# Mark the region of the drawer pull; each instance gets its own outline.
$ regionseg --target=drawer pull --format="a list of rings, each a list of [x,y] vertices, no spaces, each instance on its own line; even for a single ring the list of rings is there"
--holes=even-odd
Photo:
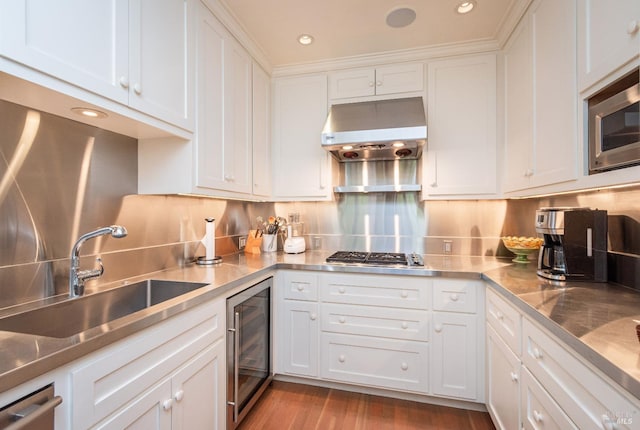
[[[539,423],[541,423],[543,420],[543,414],[539,412],[536,410],[534,410],[533,413],[534,420]]]
[[[167,411],[171,410],[173,402],[173,400],[171,399],[166,399],[162,404],[163,410]]]
[[[346,322],[346,318],[344,316],[340,316],[339,318],[339,322],[342,324],[344,324]]]
[[[315,321],[317,318],[317,314],[315,313],[311,313],[310,315],[310,319],[313,321]]]
[[[338,358],[338,361],[342,363],[343,363],[347,360],[346,359],[345,355],[341,354]]]
[[[304,290],[304,286],[300,284],[297,285],[297,289],[298,291],[302,291]]]
[[[346,291],[345,287],[340,287],[339,286],[338,291],[340,294],[344,294]]]
[[[183,390],[179,390],[175,393],[174,398],[177,402],[179,402],[183,399],[184,395],[184,391]]]
[[[406,362],[402,362],[401,365],[401,369],[404,371],[408,370],[408,364]]]
[[[408,293],[406,290],[402,290],[400,294],[402,298],[407,298],[409,294]]]
[[[532,355],[533,353],[533,357],[539,360],[540,359],[542,359],[543,355],[541,351],[537,348],[533,348]]]
[[[434,326],[436,332],[438,333],[442,332],[443,328],[442,324],[436,324],[435,327]]]
[[[457,302],[459,298],[458,294],[454,293],[455,294],[451,294],[450,297],[451,301],[456,302]]]
[[[630,21],[627,28],[627,33],[630,35],[632,35],[637,34],[640,28],[640,24],[638,21],[634,20],[633,20],[631,21]]]
[[[510,372],[510,376],[512,381],[517,383],[519,378],[517,373],[515,372]]]
[[[408,324],[406,321],[403,321],[401,324],[402,329],[407,329],[409,325]]]
[[[498,320],[500,320],[500,321],[504,320],[504,315],[499,311],[497,311],[496,315]]]

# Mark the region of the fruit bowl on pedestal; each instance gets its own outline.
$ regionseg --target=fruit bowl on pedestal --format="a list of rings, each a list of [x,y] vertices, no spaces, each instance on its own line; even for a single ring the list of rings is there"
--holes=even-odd
[[[538,251],[543,242],[543,239],[531,237],[524,237],[508,236],[501,239],[508,250],[516,255],[516,258],[512,259],[513,262],[518,263],[525,264],[530,262],[528,255],[538,252]]]

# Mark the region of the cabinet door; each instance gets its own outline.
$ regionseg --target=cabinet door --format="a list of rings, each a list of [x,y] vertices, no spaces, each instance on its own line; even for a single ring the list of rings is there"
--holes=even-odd
[[[375,69],[371,68],[362,68],[336,72],[329,74],[329,95],[330,99],[338,99],[367,96],[374,95],[376,90],[375,81]]]
[[[553,430],[559,430],[578,429],[575,425],[567,416],[561,408],[539,383],[529,372],[526,368],[523,368],[521,374],[522,403],[521,407],[523,420],[523,424],[522,428],[528,430],[546,429]]]
[[[640,5],[637,0],[616,0],[614,4],[606,0],[578,0],[578,78],[580,90],[584,90],[640,55]]]
[[[126,83],[128,78],[128,0],[87,1],[83,0],[52,1],[46,0],[14,0],[0,2],[0,55],[4,56],[42,72],[122,103],[128,103],[128,91],[121,83]]]
[[[496,59],[494,55],[487,55],[433,62],[428,64],[428,124],[429,142],[426,154],[427,165],[423,169],[425,177],[425,194],[433,195],[495,194],[497,185],[496,178]]]
[[[172,378],[172,430],[200,430],[210,429],[225,430],[226,402],[225,342],[222,338],[214,345],[210,347],[202,354],[179,370]]]
[[[192,26],[191,7],[192,2],[188,0],[130,0],[129,27],[130,40],[129,55],[129,64],[130,70],[128,82],[130,89],[129,105],[138,110],[189,130],[193,130],[194,90],[194,42],[191,31]]]
[[[533,101],[532,46],[530,22],[525,15],[509,41],[504,54],[505,116],[505,132],[504,168],[505,176],[504,191],[512,191],[526,188],[529,183],[529,178],[533,173],[531,163],[533,151]]]
[[[281,367],[285,373],[308,376],[318,376],[319,344],[319,332],[318,303],[284,300],[281,309],[282,314],[280,318],[281,323],[279,332],[282,342],[278,349],[281,360]]]
[[[156,386],[132,402],[129,403],[121,410],[117,414],[92,428],[99,430],[172,430],[171,403],[171,381],[165,380],[164,382]]]
[[[433,333],[431,352],[430,378],[432,382],[432,390],[434,394],[474,400],[478,397],[478,372],[482,370],[484,366],[478,350],[478,343],[477,316],[471,315],[456,314],[433,312]]]
[[[251,175],[252,157],[252,146],[251,142],[252,130],[251,114],[252,104],[251,88],[252,82],[252,61],[250,56],[239,43],[230,36],[225,40],[224,75],[224,144],[222,156],[224,160],[223,171],[224,189],[235,192],[250,194],[252,189]]]
[[[321,148],[320,139],[321,131],[327,116],[327,81],[326,74],[277,79],[275,83],[274,122],[274,135],[273,150],[274,162],[273,166],[274,196],[282,198],[291,198],[325,200],[330,197],[330,161],[328,153]]]
[[[270,78],[258,65],[254,63],[253,68],[253,158],[252,156],[253,186],[252,191],[254,196],[269,197],[271,193],[271,119],[270,115],[271,111],[271,101]]]
[[[492,328],[487,326],[487,350],[486,405],[498,430],[520,429],[520,388],[519,384],[521,366],[519,360],[500,338]]]
[[[421,63],[410,63],[406,64],[396,64],[377,67],[375,73],[375,89],[376,95],[383,95],[410,92],[422,91],[424,87],[424,65]]]
[[[251,140],[251,60],[249,56],[205,6],[200,3],[197,56],[198,119],[197,148],[196,155],[197,163],[196,186],[226,191],[249,194],[251,190],[250,168],[252,161]]]
[[[534,136],[533,171],[530,186],[546,185],[575,179],[577,171],[577,121],[576,62],[573,54],[576,50],[576,17],[574,0],[539,0],[532,5],[531,13],[534,65],[533,69],[534,93]]]

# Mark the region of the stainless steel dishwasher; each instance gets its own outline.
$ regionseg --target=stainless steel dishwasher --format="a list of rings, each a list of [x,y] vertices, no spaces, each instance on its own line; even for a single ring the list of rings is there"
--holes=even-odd
[[[236,428],[269,384],[273,376],[271,366],[271,290],[273,283],[273,278],[269,278],[227,299],[227,328],[228,332],[227,359],[228,378],[227,393],[228,412],[227,417],[227,429],[231,430]]]
[[[54,411],[55,407],[62,403],[62,397],[54,395],[54,385],[49,385],[14,402],[1,408],[0,411],[0,429],[5,430],[50,430],[54,429]]]

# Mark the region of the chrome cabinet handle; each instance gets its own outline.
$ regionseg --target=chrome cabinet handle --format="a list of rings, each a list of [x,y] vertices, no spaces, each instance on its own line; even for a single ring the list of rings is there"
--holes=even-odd
[[[62,403],[62,396],[56,396],[31,411],[19,411],[14,414],[13,417],[16,421],[15,421],[4,429],[6,430],[28,430],[33,423],[35,421],[52,410],[57,406]]]

